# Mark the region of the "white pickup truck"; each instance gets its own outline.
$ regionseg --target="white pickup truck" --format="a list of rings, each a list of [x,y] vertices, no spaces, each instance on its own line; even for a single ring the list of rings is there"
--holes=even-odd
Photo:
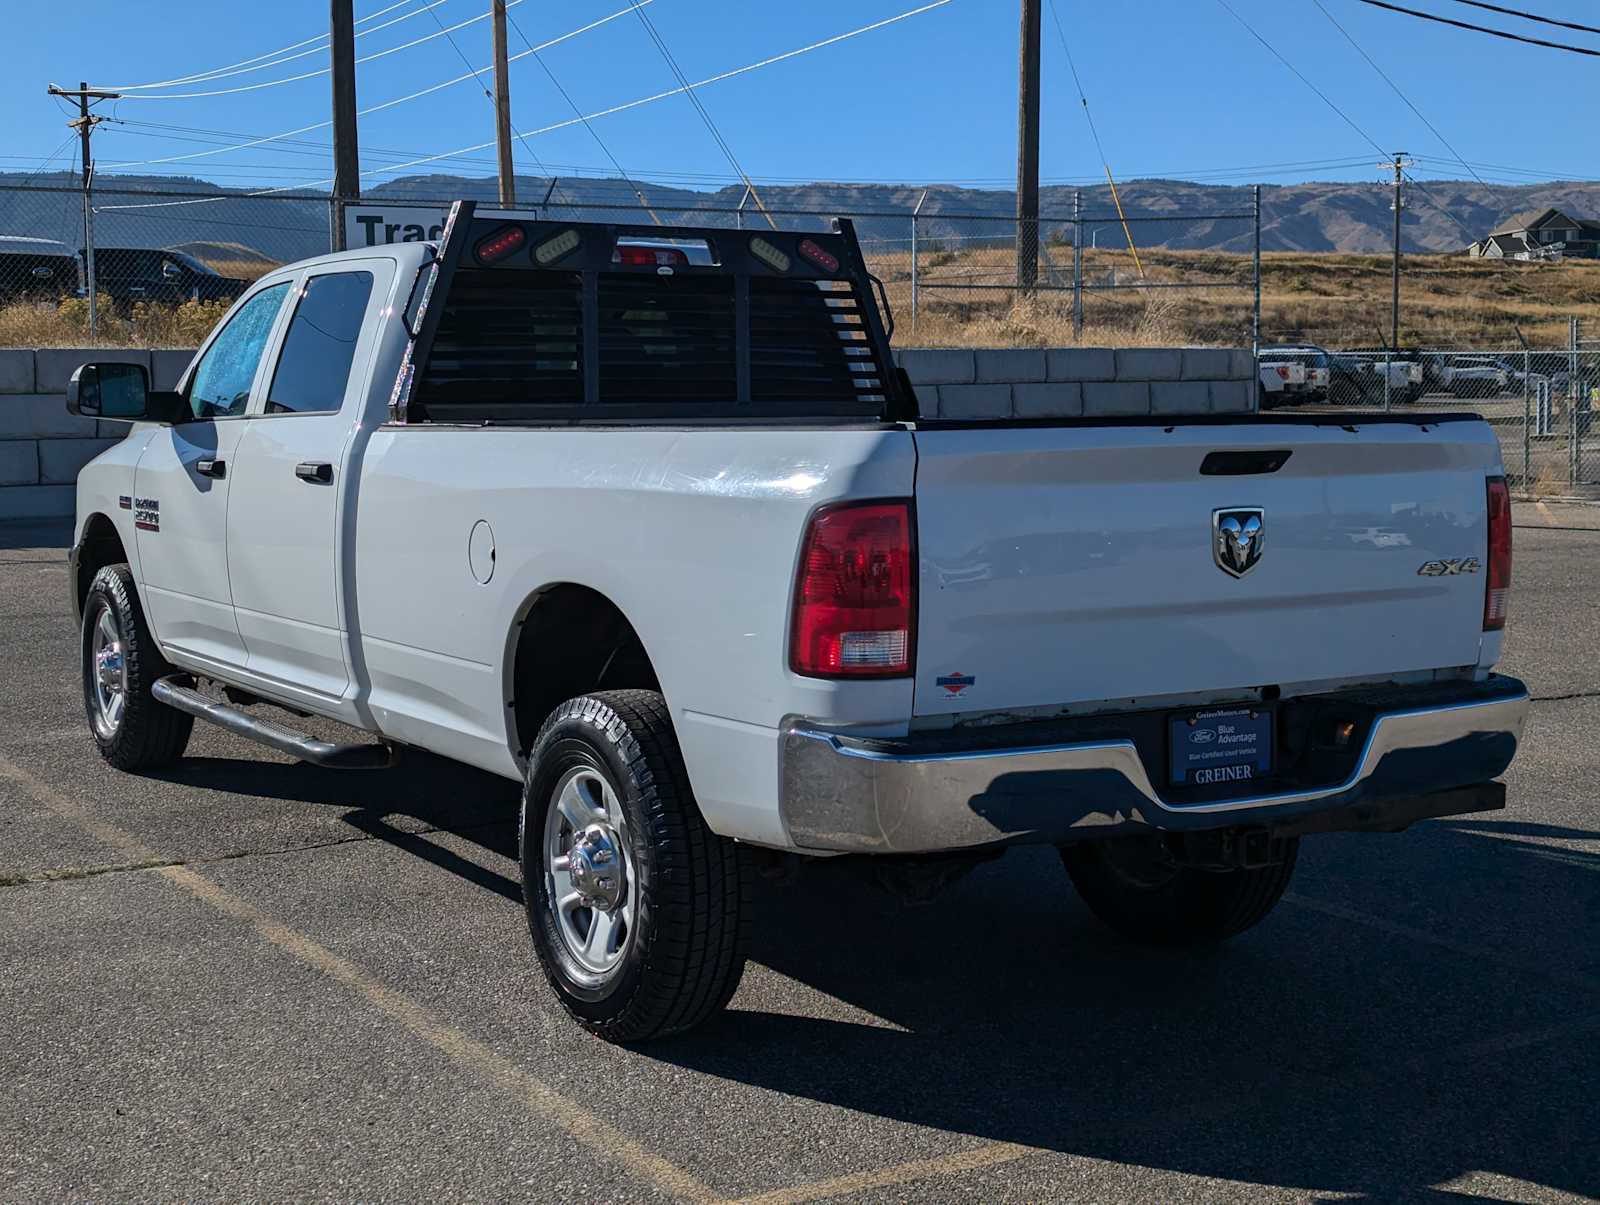
[[[250,286],[170,393],[151,392],[142,367],[92,363],[75,374],[68,408],[135,426],[80,476],[72,573],[88,723],[107,762],[137,772],[178,759],[198,717],[315,764],[375,769],[415,746],[522,782],[521,861],[531,939],[556,994],[582,1025],[616,1042],[694,1026],[727,1003],[742,973],[755,871],[842,854],[913,896],[1015,843],[1052,843],[1092,911],[1133,940],[1172,944],[1216,941],[1257,923],[1284,893],[1302,835],[1339,830],[1397,831],[1422,818],[1499,808],[1529,701],[1522,683],[1496,674],[1510,585],[1511,515],[1495,436],[1470,415],[1222,416],[970,422],[926,418],[897,371],[852,227],[814,234],[578,224],[458,203],[440,243],[379,247],[282,267]],[[262,702],[352,726],[351,744],[318,740],[259,714]]]

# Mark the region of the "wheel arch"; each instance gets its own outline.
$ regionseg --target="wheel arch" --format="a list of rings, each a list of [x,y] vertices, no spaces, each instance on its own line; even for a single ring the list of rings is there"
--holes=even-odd
[[[110,564],[131,563],[129,552],[113,520],[104,513],[96,511],[85,521],[78,541],[75,574],[72,585],[76,616],[81,616],[90,586],[99,570]]]
[[[595,690],[632,688],[661,691],[658,674],[637,630],[618,605],[603,592],[579,583],[565,581],[545,584],[522,601],[508,634],[503,664],[508,734],[514,756],[524,758],[546,719],[563,701]]]

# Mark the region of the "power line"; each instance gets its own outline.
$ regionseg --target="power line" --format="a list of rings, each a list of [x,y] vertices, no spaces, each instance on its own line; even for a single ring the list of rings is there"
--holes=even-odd
[[[1475,233],[1441,203],[1433,195],[1417,178],[1407,171],[1403,173],[1406,180],[1419,190],[1434,208],[1451,220],[1458,228],[1466,238],[1469,244],[1476,241]]]
[[[211,90],[130,96],[123,99],[139,101],[196,99],[252,92],[327,75],[331,70],[330,66],[298,74],[250,84]],[[490,14],[485,13],[464,20],[446,28],[440,23],[440,31],[355,59],[356,64],[365,64],[418,46],[442,36],[449,37],[452,32],[488,19]],[[507,7],[522,3],[524,0],[507,0]],[[426,11],[433,12],[431,6]]]
[[[882,28],[949,4],[955,0],[933,0],[931,2],[878,21],[693,83],[691,88],[699,88],[749,73]],[[362,171],[361,176],[397,172],[426,163],[454,159],[464,154],[494,146],[492,140],[392,165]],[[144,163],[168,162],[234,150],[327,127],[332,122],[321,122],[276,136],[252,140],[212,152],[198,152]],[[686,89],[674,88],[585,115],[585,119],[590,120],[639,107],[680,93]],[[541,45],[537,49],[541,50],[635,9],[651,0],[633,0],[633,8],[625,9]],[[267,195],[324,185],[331,181],[323,178],[243,195]],[[532,137],[581,123],[577,117],[526,132]],[[436,85],[432,88],[361,111],[362,115],[398,104],[447,85]],[[193,205],[227,198],[203,198],[165,203],[177,205]],[[107,207],[108,208],[156,208],[158,203]],[[533,51],[522,51],[512,59],[525,57]],[[452,82],[474,77],[469,75]]]
[[[1064,32],[1054,0],[1050,0],[1051,15],[1067,60],[1092,137],[1101,160],[1129,249],[1142,278],[1144,272],[1133,238],[1122,207],[1114,178],[1091,112],[1087,98]]]
[[[1218,4],[1256,40],[1286,67],[1324,102],[1338,116],[1380,154],[1387,154],[1383,147],[1361,127],[1342,109],[1260,34],[1225,0],[1217,0]]]
[[[545,62],[542,56],[534,52],[534,59],[569,106],[581,119],[585,128],[626,184],[634,193],[638,201],[657,225],[663,224],[655,210],[649,203],[640,187],[632,180],[582,111]],[[533,53],[533,45],[514,18],[507,13],[508,20],[520,39]]]
[[[954,0],[933,0],[928,3],[867,25],[734,69],[695,82],[687,88],[673,88],[584,115],[587,121],[629,110],[695,89],[743,75],[888,26],[954,2]],[[488,148],[495,144],[491,141],[471,145],[363,174],[374,174],[378,171],[395,171]],[[581,124],[577,117],[528,131],[531,137]],[[520,58],[529,53],[525,50],[512,58]],[[650,0],[635,0],[640,6]]]
[[[1278,51],[1224,0],[1217,0],[1218,4],[1234,18],[1254,38],[1309,88],[1348,125],[1359,134],[1376,150],[1387,158],[1389,154],[1341,108],[1303,74],[1295,65]],[[1446,209],[1424,188],[1418,187],[1433,206],[1465,231],[1466,227],[1450,211]]]
[[[1383,0],[1358,0],[1364,4],[1420,19],[1443,24],[1469,31],[1481,33],[1507,40],[1593,57],[1600,57],[1600,50],[1579,47],[1542,40],[1473,24],[1388,3]]]
[[[204,158],[274,142],[331,126],[332,121],[320,121],[273,135],[249,139],[231,146],[122,164],[121,166],[146,166]],[[477,78],[477,73],[468,73],[393,99],[359,110],[359,118],[418,99],[467,80]],[[544,42],[535,49],[544,50],[627,15],[633,8],[629,6]],[[534,51],[524,51],[510,57],[510,61],[516,61]],[[650,3],[654,0],[636,0],[640,4]],[[439,158],[453,157],[445,154]]]
[[[31,180],[44,173],[51,163],[59,157],[79,135],[74,131],[69,133],[59,146],[31,172],[26,176],[18,187],[25,187]]]
[[[1413,113],[1455,157],[1457,161],[1480,183],[1485,183],[1477,174],[1449,141],[1418,108],[1383,69],[1352,36],[1341,23],[1337,21],[1320,0],[1311,0],[1318,9],[1406,105]]]
[[[451,30],[446,30],[436,13],[432,16],[456,54],[481,85],[481,69],[474,69],[469,60],[451,35]],[[528,143],[526,137],[512,126],[512,131],[522,143],[524,148],[538,167],[542,175],[555,181],[553,175],[544,165]],[[483,92],[491,107],[497,106],[492,90],[485,86]],[[506,5],[508,11],[512,4],[521,0],[511,0]]]
[[[1501,6],[1481,0],[1456,0],[1457,3],[1516,17],[1530,21],[1574,30],[1587,33],[1600,34],[1600,28],[1565,21]]]
[[[751,180],[690,83],[642,6],[635,4],[634,10],[652,41],[696,110],[707,129],[743,182],[771,228],[776,230],[777,226]]]
[[[273,51],[218,68],[164,81],[114,86],[111,90],[126,92],[181,86],[270,68],[292,60],[325,51],[329,35],[324,33]],[[355,34],[358,38],[384,29],[439,6],[449,0],[433,0],[424,6],[393,20]],[[407,4],[414,0],[401,0],[358,20],[354,24],[360,26]],[[301,51],[302,46],[312,48]]]

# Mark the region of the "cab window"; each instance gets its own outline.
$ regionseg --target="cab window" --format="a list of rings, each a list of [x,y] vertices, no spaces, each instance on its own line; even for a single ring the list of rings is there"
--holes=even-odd
[[[198,420],[243,415],[248,404],[251,386],[278,313],[290,287],[286,282],[271,286],[254,295],[235,312],[200,360],[192,376],[188,391],[188,402],[193,417]]]
[[[334,413],[341,408],[374,280],[370,271],[317,274],[304,281],[267,396],[265,414]]]

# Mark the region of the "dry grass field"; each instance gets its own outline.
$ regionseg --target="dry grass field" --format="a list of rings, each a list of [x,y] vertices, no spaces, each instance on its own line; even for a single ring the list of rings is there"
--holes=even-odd
[[[1409,347],[1519,347],[1518,330],[1533,347],[1563,347],[1572,315],[1592,330],[1600,329],[1600,262],[1524,263],[1472,260],[1460,255],[1408,255],[1403,259],[1401,345]],[[899,323],[896,342],[935,346],[1010,344],[1024,346],[1072,344],[1071,292],[1042,292],[1018,306],[1009,290],[981,290],[965,286],[1010,282],[1015,258],[1007,247],[964,252],[932,251],[919,264],[920,292],[915,331],[911,319],[909,257],[883,257],[872,264],[889,289]],[[1085,294],[1084,345],[1243,344],[1250,340],[1251,257],[1227,253],[1153,250],[1141,253],[1147,282],[1209,286],[1190,290],[1150,288],[1089,289]],[[1391,262],[1385,255],[1270,253],[1263,255],[1262,336],[1265,341],[1308,341],[1331,347],[1376,347],[1389,338]],[[1126,251],[1085,253],[1085,282],[1137,284],[1141,279]],[[1041,283],[1071,285],[1071,248],[1051,247],[1041,274]]]
[[[190,348],[198,345],[228,310],[227,302],[190,301],[177,306],[139,303],[120,313],[109,297],[101,296],[98,312],[98,339],[89,339],[88,300],[79,297],[59,302],[19,302],[0,308],[0,347],[77,347],[81,346]]]
[[[1403,262],[1401,344],[1408,347],[1519,348],[1518,331],[1534,347],[1564,346],[1570,317],[1577,316],[1589,330],[1600,330],[1600,260],[1539,264],[1472,260],[1460,255],[1407,255]],[[869,256],[869,265],[886,285],[898,323],[896,344],[931,346],[1051,346],[1073,344],[1070,291],[1044,291],[1019,304],[1009,288],[972,288],[1010,283],[1015,261],[1009,246],[953,251],[934,246],[920,254],[920,300],[913,323],[909,255]],[[1149,250],[1142,253],[1146,281],[1153,285],[1188,284],[1203,288],[1091,288],[1085,292],[1085,328],[1078,343],[1097,346],[1248,345],[1251,319],[1251,257],[1219,252]],[[1263,256],[1262,338],[1267,342],[1308,341],[1335,348],[1380,346],[1389,333],[1390,261],[1385,255],[1270,253]],[[138,306],[121,315],[102,305],[100,343],[106,346],[193,346],[226,310],[217,303],[188,303],[178,307]],[[87,306],[79,299],[55,304],[29,303],[0,307],[0,346],[79,346],[87,341]],[[1100,250],[1085,252],[1085,281],[1138,286],[1141,279],[1128,252]],[[192,248],[223,274],[252,280],[274,265],[269,260],[230,254],[233,244],[198,244]],[[1041,283],[1071,286],[1071,248],[1052,245],[1042,257]]]

